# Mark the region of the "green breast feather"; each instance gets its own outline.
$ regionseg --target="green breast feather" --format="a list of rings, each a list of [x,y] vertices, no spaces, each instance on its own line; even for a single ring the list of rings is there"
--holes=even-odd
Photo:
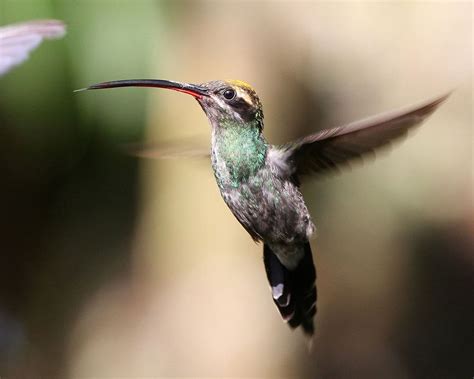
[[[237,187],[244,180],[255,174],[265,163],[267,148],[267,144],[256,125],[222,125],[216,139],[217,149],[218,155],[215,159],[222,160],[225,164],[227,174],[216,172],[216,176],[225,182],[233,187]],[[219,166],[214,168],[219,171]]]

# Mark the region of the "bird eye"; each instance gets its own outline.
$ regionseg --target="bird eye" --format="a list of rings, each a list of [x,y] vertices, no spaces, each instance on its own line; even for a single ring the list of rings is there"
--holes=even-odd
[[[236,93],[232,88],[227,88],[229,89],[224,90],[223,95],[224,98],[228,100],[232,100],[235,97]]]

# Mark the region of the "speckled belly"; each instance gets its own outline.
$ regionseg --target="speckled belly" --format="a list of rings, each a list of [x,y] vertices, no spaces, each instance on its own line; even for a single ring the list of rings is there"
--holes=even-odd
[[[245,181],[237,188],[225,187],[221,188],[222,197],[235,216],[254,239],[270,242],[289,244],[300,241],[305,241],[309,239],[314,231],[314,227],[299,189],[292,182],[273,177],[266,171]]]

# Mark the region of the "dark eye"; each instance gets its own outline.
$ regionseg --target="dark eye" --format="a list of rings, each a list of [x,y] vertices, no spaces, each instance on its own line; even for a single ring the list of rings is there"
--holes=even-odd
[[[224,98],[228,100],[232,100],[235,97],[236,93],[232,88],[227,88],[229,89],[224,90],[223,95]]]

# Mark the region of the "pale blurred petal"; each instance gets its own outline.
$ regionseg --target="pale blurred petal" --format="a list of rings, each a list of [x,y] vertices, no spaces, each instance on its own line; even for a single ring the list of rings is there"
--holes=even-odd
[[[14,67],[27,59],[30,52],[34,49],[45,39],[51,39],[60,38],[65,35],[66,28],[63,22],[58,20],[36,20],[5,26],[0,28],[0,75],[4,74]]]

